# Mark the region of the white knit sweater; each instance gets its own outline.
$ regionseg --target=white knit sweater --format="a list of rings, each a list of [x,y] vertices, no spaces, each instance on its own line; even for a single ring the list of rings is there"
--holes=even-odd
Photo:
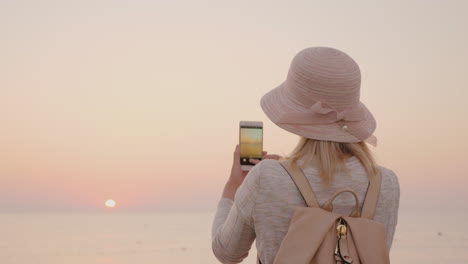
[[[263,264],[271,264],[287,231],[292,214],[294,206],[307,206],[291,178],[278,161],[266,159],[260,162],[251,169],[236,193],[234,201],[225,197],[219,201],[212,227],[212,250],[221,263],[240,263],[247,255],[255,238],[258,254]],[[320,205],[324,203],[338,188],[349,187],[355,191],[358,196],[361,208],[363,203],[368,184],[367,174],[357,157],[351,157],[345,162],[350,172],[350,176],[341,171],[336,174],[332,184],[327,186],[321,182],[317,166],[307,167],[303,171],[310,183]],[[382,181],[380,194],[374,219],[384,224],[387,232],[387,245],[390,251],[397,223],[400,191],[397,177],[393,171],[379,165],[382,175]],[[354,207],[354,197],[348,193],[343,193],[334,200],[334,212],[342,214],[349,214]],[[299,165],[304,161],[298,160]]]

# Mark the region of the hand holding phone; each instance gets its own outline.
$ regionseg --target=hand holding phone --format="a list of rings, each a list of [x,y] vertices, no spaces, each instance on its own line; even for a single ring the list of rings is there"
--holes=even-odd
[[[263,123],[260,121],[240,121],[239,128],[240,126],[239,135],[240,155],[240,159],[241,167],[243,171],[247,171],[251,169],[255,164],[250,162],[249,159],[262,160],[263,154]]]

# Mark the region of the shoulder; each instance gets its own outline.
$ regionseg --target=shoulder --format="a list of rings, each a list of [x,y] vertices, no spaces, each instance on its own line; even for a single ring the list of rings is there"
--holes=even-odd
[[[245,181],[258,184],[258,182],[263,174],[270,174],[272,169],[274,170],[276,168],[281,166],[277,160],[269,159],[264,159],[251,168],[246,176]]]
[[[387,193],[392,196],[394,200],[399,200],[400,192],[400,186],[398,177],[396,173],[391,169],[383,166],[379,166],[380,171],[382,176],[381,190],[383,193]]]
[[[264,173],[271,174],[280,173],[284,171],[284,169],[278,160],[270,159],[265,159],[255,165],[260,167],[259,169]]]
[[[380,171],[382,176],[382,181],[388,182],[397,187],[399,186],[399,182],[397,174],[391,169],[383,166],[379,166]]]
[[[266,181],[271,181],[279,177],[284,177],[283,173],[284,169],[281,165],[278,160],[270,159],[264,159],[251,168],[246,177],[244,181],[246,185],[251,187],[249,188],[259,187],[262,183],[266,183]]]
[[[260,184],[260,179],[263,173],[263,169],[265,160],[262,160],[251,168],[248,172],[239,188],[238,189],[235,196],[235,199],[242,199],[239,197],[250,196],[255,196],[258,188],[259,188]]]

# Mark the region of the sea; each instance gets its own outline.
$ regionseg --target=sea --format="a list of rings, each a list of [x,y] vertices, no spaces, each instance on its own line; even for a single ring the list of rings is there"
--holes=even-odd
[[[173,264],[192,263],[219,263],[212,253],[210,233],[214,212],[107,213],[60,213],[0,213],[0,264],[140,264],[169,263]],[[391,263],[409,264],[420,263],[457,263],[461,264],[468,263],[468,212],[443,213],[429,210],[425,212],[406,211],[400,213],[396,232],[391,252]],[[243,263],[255,264],[256,252],[254,244],[250,253]]]

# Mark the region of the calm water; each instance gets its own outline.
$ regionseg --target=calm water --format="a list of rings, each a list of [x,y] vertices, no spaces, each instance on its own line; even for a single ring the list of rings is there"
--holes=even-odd
[[[42,214],[0,214],[0,264],[33,264],[37,263],[58,264],[84,264],[91,264],[198,263],[217,263],[211,252],[210,230],[213,213],[143,213],[127,214],[117,213],[107,214],[85,213],[80,214],[62,213]],[[468,214],[453,213],[444,218],[441,213],[420,212],[416,213],[401,212],[394,243],[391,254],[392,263],[410,264],[419,263],[468,263]],[[255,249],[244,263],[255,263]]]

